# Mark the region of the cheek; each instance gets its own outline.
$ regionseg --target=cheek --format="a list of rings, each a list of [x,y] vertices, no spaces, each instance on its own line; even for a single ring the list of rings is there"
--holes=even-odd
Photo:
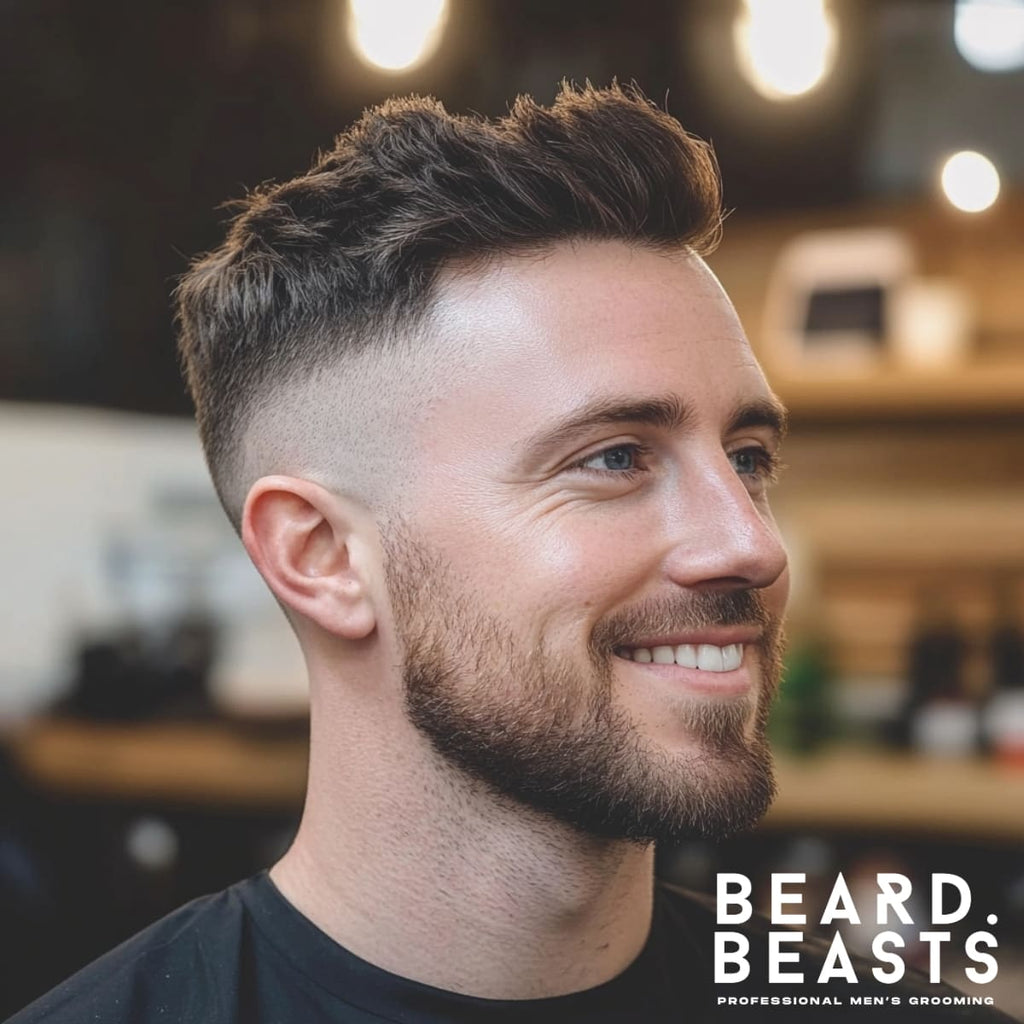
[[[582,523],[578,521],[563,524],[538,538],[531,559],[538,580],[543,582],[547,605],[579,610],[596,607],[602,611],[632,596],[653,580],[658,564],[658,549],[654,530],[638,530],[635,523],[625,524],[617,520],[614,525],[596,522]]]
[[[461,506],[459,515],[436,516],[429,521],[426,531],[459,576],[509,613],[513,608],[528,618],[568,615],[589,617],[585,609],[596,608],[601,613],[654,583],[665,546],[661,541],[664,526],[653,516],[635,506],[627,511],[610,503],[604,509],[568,510],[538,518],[496,510]]]

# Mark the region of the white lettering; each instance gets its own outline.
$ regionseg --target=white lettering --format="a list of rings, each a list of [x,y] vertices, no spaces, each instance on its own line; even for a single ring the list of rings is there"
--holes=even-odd
[[[749,899],[752,889],[752,885],[748,877],[739,873],[719,873],[717,877],[717,924],[741,924],[749,920],[752,914],[752,906]],[[727,910],[731,905],[740,908],[733,913]],[[734,884],[736,889],[729,889]]]
[[[817,979],[818,983],[823,983],[838,978],[854,984],[858,981],[851,959],[843,941],[841,933],[836,932]]]
[[[987,963],[987,970],[979,970],[973,967],[965,967],[965,974],[972,982],[984,984],[994,980],[998,972],[998,964],[994,956],[983,952],[979,952],[978,945],[984,945],[993,949],[998,948],[998,943],[994,935],[988,932],[980,931],[971,934],[966,941],[965,948],[967,957],[977,963]]]
[[[963,878],[957,875],[948,873],[935,873],[932,877],[932,923],[936,925],[942,925],[955,923],[963,919],[969,911],[971,904],[971,892],[969,886]],[[943,893],[946,886],[952,886],[958,890],[960,895],[960,904],[954,911],[945,911],[943,901]]]
[[[773,924],[789,924],[802,925],[806,923],[806,915],[801,913],[788,913],[782,908],[786,905],[802,903],[802,894],[785,892],[783,886],[787,884],[803,884],[806,879],[805,873],[772,873],[771,878],[771,920]]]
[[[803,972],[782,972],[779,967],[783,963],[789,963],[798,962],[800,957],[797,951],[783,952],[780,947],[783,942],[799,943],[803,942],[803,932],[768,932],[769,946],[769,975],[768,980],[771,984],[791,982],[803,983],[804,977]]]
[[[941,944],[950,940],[951,932],[920,932],[920,941],[929,946],[929,982],[938,983],[941,979]]]
[[[877,934],[872,943],[872,953],[876,960],[891,965],[892,970],[888,971],[879,967],[872,968],[872,974],[880,982],[886,984],[892,984],[901,980],[905,972],[905,965],[903,959],[897,954],[887,950],[885,945],[892,945],[899,948],[905,948],[905,942],[901,935],[894,931],[885,931]]]
[[[888,910],[891,908],[900,922],[907,925],[913,925],[912,918],[903,905],[912,893],[912,884],[907,876],[897,873],[878,873],[877,880],[880,891],[877,900],[877,909],[876,922],[880,925],[888,925]]]
[[[860,918],[843,874],[839,872],[836,881],[821,918],[821,925],[830,924],[839,919],[846,920],[854,924],[861,924]]]
[[[749,950],[749,940],[744,934],[736,932],[716,932],[714,944],[714,979],[716,984],[741,982],[749,976],[750,966],[747,957]],[[729,964],[735,965],[735,970],[727,970]],[[733,948],[726,948],[729,943],[733,944]]]

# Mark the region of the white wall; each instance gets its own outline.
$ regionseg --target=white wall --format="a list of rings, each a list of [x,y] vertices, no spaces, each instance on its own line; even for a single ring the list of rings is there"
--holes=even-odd
[[[240,710],[294,710],[305,702],[305,673],[294,637],[231,529],[213,493],[192,422],[105,411],[0,403],[0,717],[16,717],[43,709],[70,681],[72,648],[83,633],[102,630],[127,619],[152,627],[190,601],[203,600],[226,626],[226,654],[217,668],[215,690],[222,703]]]

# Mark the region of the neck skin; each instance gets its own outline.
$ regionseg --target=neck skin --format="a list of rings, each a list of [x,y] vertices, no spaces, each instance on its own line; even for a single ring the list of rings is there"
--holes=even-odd
[[[361,690],[347,682],[322,678],[313,682],[310,777],[303,818],[294,844],[270,873],[275,885],[302,914],[352,953],[392,973],[450,991],[493,999],[545,998],[592,988],[620,974],[640,953],[651,927],[654,847],[588,837],[495,794],[448,766],[394,705],[369,686]]]

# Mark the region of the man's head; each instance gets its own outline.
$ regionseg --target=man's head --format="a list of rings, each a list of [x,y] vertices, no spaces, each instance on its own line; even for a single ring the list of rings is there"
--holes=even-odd
[[[714,242],[720,225],[718,179],[708,149],[636,94],[565,89],[550,110],[521,99],[501,122],[451,117],[429,100],[400,101],[368,113],[308,175],[251,197],[223,247],[196,264],[179,289],[182,352],[214,481],[256,564],[290,614],[313,669],[347,663],[380,678],[381,698],[398,703],[443,765],[492,792],[591,833],[638,839],[727,832],[753,822],[770,800],[772,777],[762,727],[777,679],[779,621],[786,592],[785,559],[765,501],[782,420],[730,305],[699,256]]]
[[[268,472],[332,471],[343,491],[378,505],[390,505],[389,487],[398,484],[401,444],[368,467],[363,451],[392,440],[394,416],[407,418],[409,400],[419,409],[434,383],[401,372],[409,357],[431,364],[431,312],[442,267],[483,265],[503,255],[537,253],[565,239],[620,239],[668,251],[689,247],[701,253],[714,245],[720,228],[718,176],[707,146],[685,134],[676,121],[630,91],[565,88],[550,110],[521,97],[501,121],[448,115],[435,100],[397,99],[367,112],[308,173],[289,182],[256,191],[245,200],[223,246],[196,262],[177,290],[180,348],[213,481],[236,528],[250,485]]]

